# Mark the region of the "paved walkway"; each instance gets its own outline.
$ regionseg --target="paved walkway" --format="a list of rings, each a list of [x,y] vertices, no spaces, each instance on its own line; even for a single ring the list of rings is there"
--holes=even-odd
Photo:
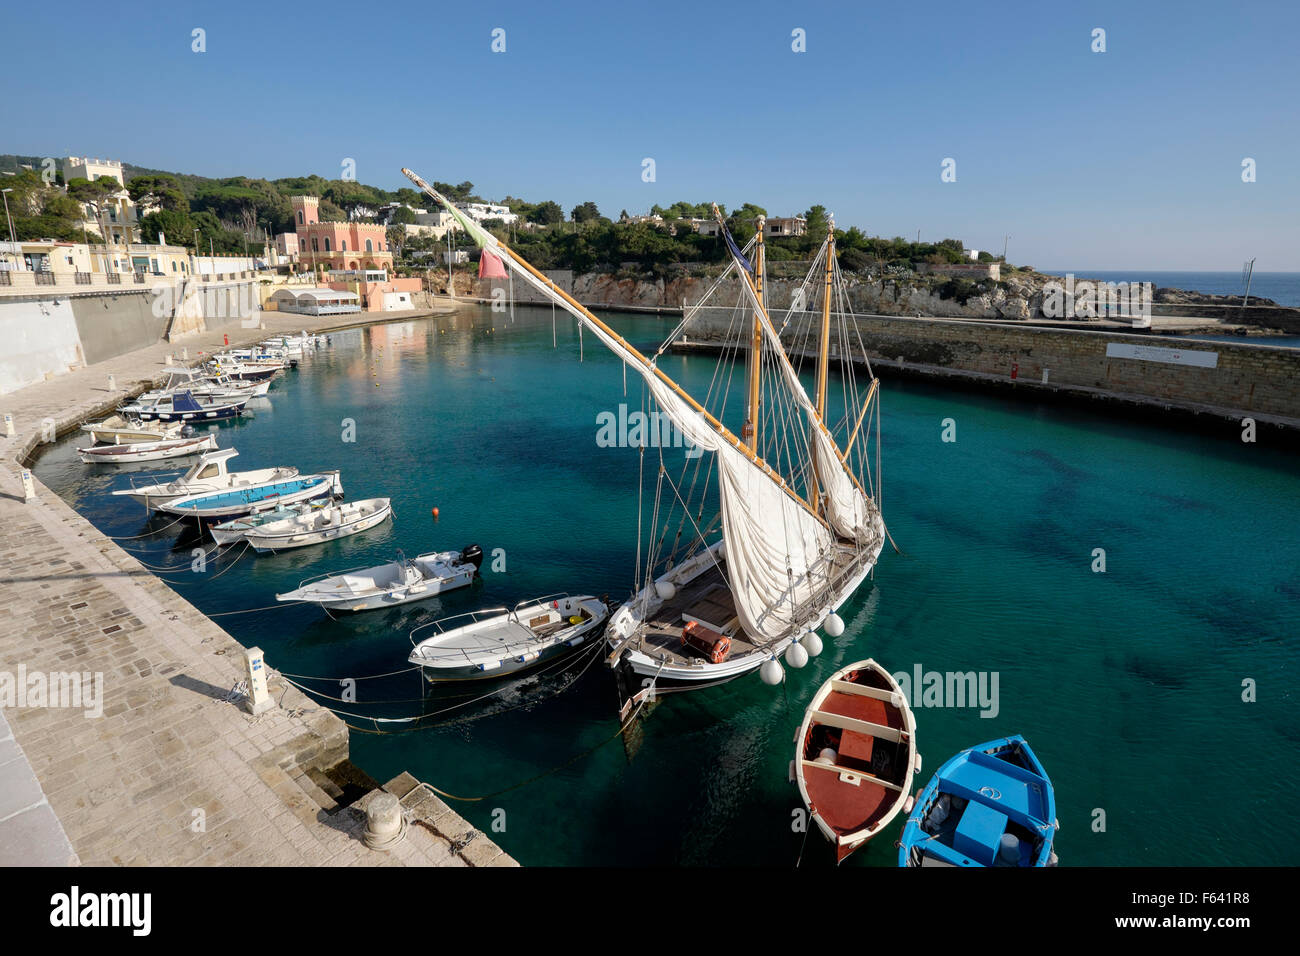
[[[337,779],[326,772],[347,758],[348,730],[338,718],[291,687],[273,680],[272,691],[280,706],[255,718],[227,697],[243,675],[242,646],[37,481],[37,498],[24,503],[18,458],[38,441],[44,420],[53,419],[61,433],[166,374],[165,356],[182,344],[160,344],[0,397],[0,411],[14,414],[17,435],[0,438],[0,709],[0,865],[354,865],[516,865],[509,856],[406,774],[389,784],[414,820],[405,840],[389,852],[372,851],[361,842],[366,797],[349,806]],[[340,326],[340,321],[266,313],[266,331],[238,330],[246,341],[277,332]],[[185,340],[191,358],[222,343],[221,332]],[[92,675],[84,681],[67,679],[57,700],[58,675]],[[417,317],[390,313],[361,319],[385,321]],[[107,392],[107,375],[115,375],[118,392]],[[95,674],[102,678],[102,697],[95,698]],[[74,684],[87,695],[68,701]],[[48,684],[50,691],[43,701],[35,697]]]

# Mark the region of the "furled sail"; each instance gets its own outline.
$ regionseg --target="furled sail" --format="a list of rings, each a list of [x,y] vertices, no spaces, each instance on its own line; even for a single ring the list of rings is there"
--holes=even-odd
[[[831,527],[809,509],[780,476],[690,398],[648,359],[613,331],[410,170],[402,170],[412,182],[446,207],[476,244],[512,266],[524,280],[574,316],[608,348],[644,379],[655,402],[681,431],[684,440],[717,456],[726,573],[741,624],[756,644],[780,640],[809,618],[824,600],[836,545]]]
[[[866,497],[843,460],[787,356],[783,346],[766,310],[758,299],[753,285],[742,276],[742,282],[751,306],[762,324],[764,336],[780,359],[778,364],[787,387],[804,413],[809,425],[812,452],[829,524],[844,538],[864,543],[877,541],[883,534],[883,524],[877,508]],[[734,256],[737,251],[723,224],[724,233]],[[740,262],[742,270],[747,263]]]

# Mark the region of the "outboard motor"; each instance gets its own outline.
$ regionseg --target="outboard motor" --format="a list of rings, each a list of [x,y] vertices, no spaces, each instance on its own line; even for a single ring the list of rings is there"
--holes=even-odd
[[[483,561],[483,553],[481,547],[477,544],[473,544],[468,546],[460,552],[459,559],[461,563],[472,563],[477,574]]]

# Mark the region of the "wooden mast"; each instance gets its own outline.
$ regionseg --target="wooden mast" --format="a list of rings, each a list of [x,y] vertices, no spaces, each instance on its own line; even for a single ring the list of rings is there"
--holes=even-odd
[[[816,408],[819,419],[825,420],[829,352],[830,318],[834,259],[835,254],[834,231],[834,223],[832,218],[828,224],[828,232],[826,244],[825,282],[822,315],[822,320],[818,358],[816,392]]]
[[[763,341],[763,333],[760,314],[754,311],[751,333],[750,361],[747,404],[745,421],[742,430],[742,437],[753,451],[758,452],[758,431],[761,397],[761,365]],[[765,250],[764,241],[765,217],[761,216],[756,220],[757,226],[755,260],[755,292],[760,308],[764,303],[763,279]],[[715,215],[719,212],[714,206]]]

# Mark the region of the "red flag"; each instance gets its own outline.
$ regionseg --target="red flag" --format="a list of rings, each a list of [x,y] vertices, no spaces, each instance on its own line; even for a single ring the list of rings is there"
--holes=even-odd
[[[478,274],[479,278],[507,278],[507,274],[501,259],[484,249],[481,254]]]

